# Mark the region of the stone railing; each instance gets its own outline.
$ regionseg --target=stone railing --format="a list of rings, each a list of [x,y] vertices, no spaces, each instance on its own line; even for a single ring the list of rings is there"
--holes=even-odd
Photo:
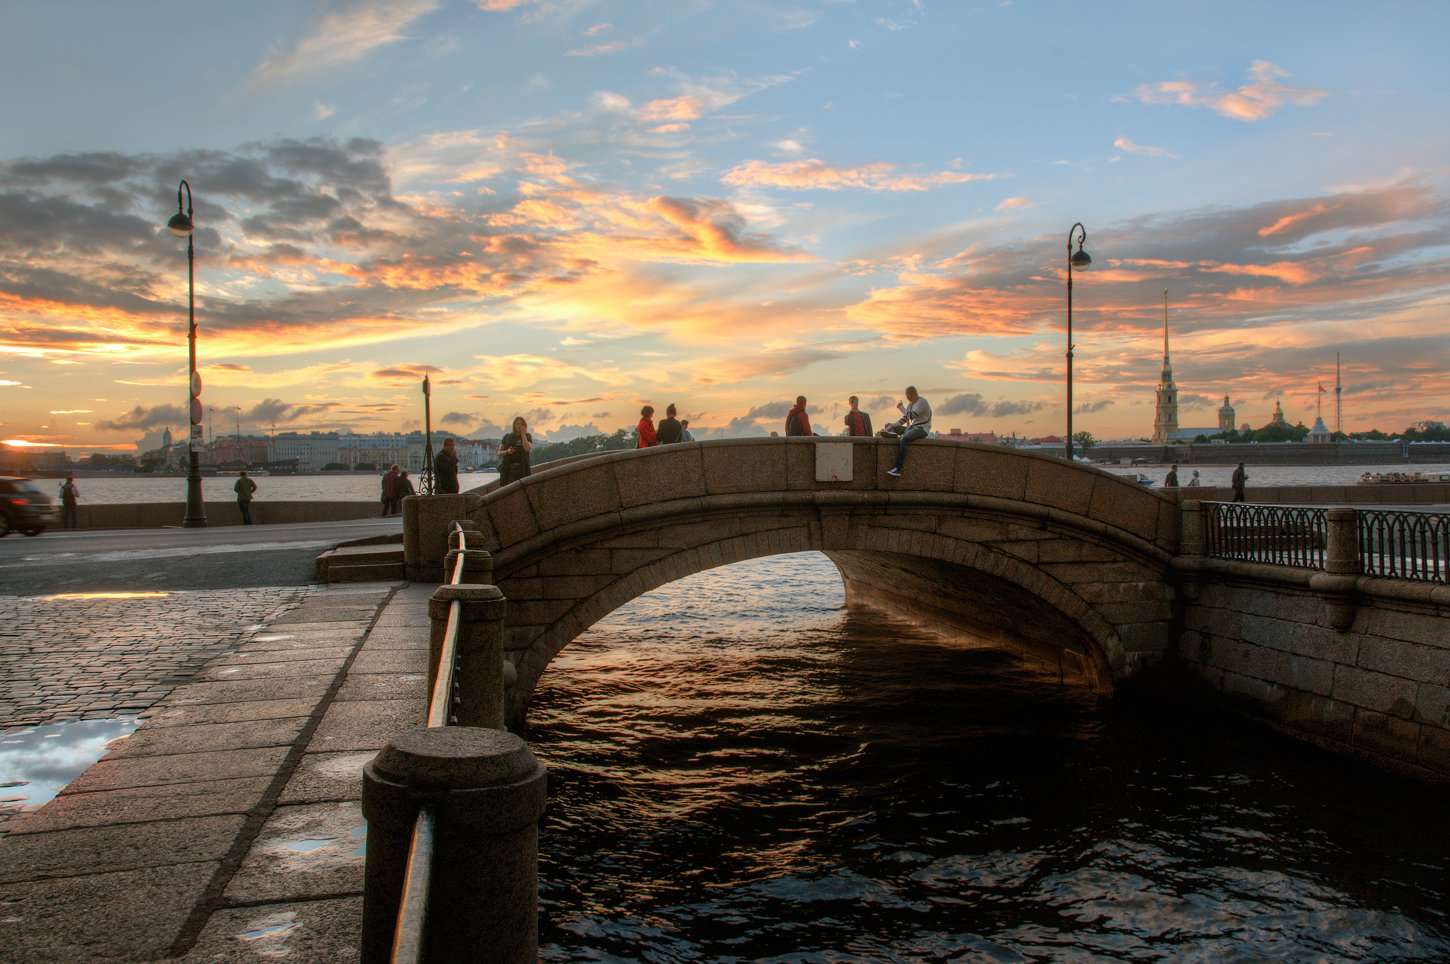
[[[492,562],[489,552],[468,547],[479,535],[472,522],[454,522],[443,567],[449,578],[430,598],[429,706],[426,725],[398,734],[364,769],[363,811],[368,823],[361,958],[365,964],[387,961],[411,964],[427,960],[535,961],[537,954],[537,871],[538,823],[545,804],[547,776],[522,739],[503,729],[505,697],[513,667],[504,659],[502,640],[506,600],[491,580]]]

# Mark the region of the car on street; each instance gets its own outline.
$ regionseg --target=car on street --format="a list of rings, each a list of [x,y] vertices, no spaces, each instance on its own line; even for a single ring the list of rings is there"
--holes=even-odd
[[[4,537],[12,531],[19,531],[28,536],[37,536],[56,521],[56,508],[51,499],[32,483],[28,478],[0,476],[0,537]]]

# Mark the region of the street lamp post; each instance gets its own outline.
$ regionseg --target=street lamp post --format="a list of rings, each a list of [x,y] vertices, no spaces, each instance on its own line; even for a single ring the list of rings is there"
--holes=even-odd
[[[187,238],[189,328],[188,333],[189,358],[188,403],[188,464],[186,506],[183,527],[207,527],[198,457],[195,444],[198,427],[202,421],[202,409],[200,399],[201,385],[196,366],[196,340],[197,330],[194,301],[194,226],[191,187],[183,178],[178,187],[178,212],[169,219],[167,227],[175,235]],[[183,188],[185,192],[185,202],[183,206]]]
[[[425,446],[423,467],[420,480],[419,495],[434,495],[434,462],[431,441],[431,385],[429,377],[426,372],[422,384],[422,389],[425,402]]]
[[[1086,238],[1085,227],[1079,222],[1070,229],[1067,244],[1067,326],[1066,375],[1066,428],[1065,449],[1066,457],[1069,462],[1073,461],[1072,406],[1072,369],[1075,345],[1072,340],[1072,313],[1073,267],[1086,268],[1091,262],[1091,258],[1083,248]],[[1077,233],[1077,252],[1073,252],[1073,235]]]

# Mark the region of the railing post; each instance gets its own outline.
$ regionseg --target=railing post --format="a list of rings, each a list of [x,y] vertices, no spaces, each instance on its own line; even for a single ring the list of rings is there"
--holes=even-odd
[[[428,801],[437,816],[434,851],[442,857],[433,863],[427,923],[427,959],[443,961],[533,962],[537,956],[537,871],[538,823],[545,805],[547,774],[520,738],[505,731],[467,727],[419,728],[401,732],[364,769],[362,808],[368,827],[364,887],[362,961],[366,964],[389,961],[414,824],[422,804]]]
[[[1323,597],[1326,622],[1338,631],[1347,631],[1353,624],[1357,609],[1355,596],[1360,566],[1358,550],[1357,511],[1351,508],[1330,508],[1326,514],[1325,572],[1311,576],[1310,587]]]
[[[456,713],[459,725],[495,728],[504,727],[503,623],[507,603],[501,591],[493,585],[460,584],[438,586],[429,601],[430,625],[430,656],[429,693],[436,682],[439,658],[452,602],[460,602],[460,621],[458,629],[458,667],[455,676],[461,700]]]
[[[457,560],[460,554],[464,557],[462,581],[475,584],[491,584],[493,568],[491,553],[481,549],[472,549],[460,550],[452,547],[445,556],[444,565],[445,577],[451,578]]]
[[[1180,516],[1180,554],[1186,556],[1199,556],[1204,554],[1204,502],[1197,500],[1185,500],[1179,504]]]

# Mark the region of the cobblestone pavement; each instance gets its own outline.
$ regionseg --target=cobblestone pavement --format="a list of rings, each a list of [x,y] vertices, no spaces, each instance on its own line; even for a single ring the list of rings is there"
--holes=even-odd
[[[169,592],[122,599],[96,595],[20,597],[0,595],[0,728],[137,714],[161,700],[175,685],[188,681],[205,663],[238,645],[259,621],[307,596],[307,587],[288,587]]]

